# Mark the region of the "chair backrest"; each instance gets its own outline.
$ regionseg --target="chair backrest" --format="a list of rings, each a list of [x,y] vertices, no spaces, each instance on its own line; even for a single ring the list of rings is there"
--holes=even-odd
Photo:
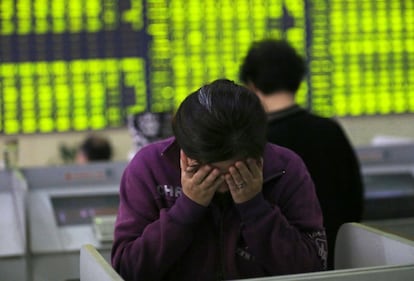
[[[335,269],[341,269],[390,265],[414,264],[414,241],[359,223],[345,223],[340,228],[337,235],[335,247]]]
[[[96,249],[92,244],[86,244],[81,247],[80,252],[80,281],[124,281],[112,267]]]

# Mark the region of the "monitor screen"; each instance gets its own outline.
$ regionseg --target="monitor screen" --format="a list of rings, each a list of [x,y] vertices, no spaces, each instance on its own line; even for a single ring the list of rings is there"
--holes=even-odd
[[[91,224],[95,216],[108,215],[116,215],[118,209],[119,197],[117,194],[107,194],[103,195],[79,195],[52,197],[51,201],[57,225],[62,226],[76,225]]]

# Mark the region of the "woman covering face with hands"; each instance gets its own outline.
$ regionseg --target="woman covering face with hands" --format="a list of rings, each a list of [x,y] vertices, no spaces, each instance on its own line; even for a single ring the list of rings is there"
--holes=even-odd
[[[208,206],[208,205],[216,192],[224,193],[230,191],[235,203],[242,203],[252,198],[261,191],[263,182],[262,167],[262,160],[248,159],[244,161],[228,160],[200,166],[197,161],[190,159],[181,151],[181,178],[183,192],[190,198],[201,205]]]
[[[174,137],[148,145],[138,152],[125,169],[120,185],[120,203],[115,230],[112,257],[113,267],[127,280],[221,280],[260,277],[323,270],[326,262],[326,239],[322,223],[322,215],[311,178],[301,159],[290,150],[266,143],[266,115],[257,96],[247,89],[228,80],[217,80],[189,95],[179,106],[172,122]]]

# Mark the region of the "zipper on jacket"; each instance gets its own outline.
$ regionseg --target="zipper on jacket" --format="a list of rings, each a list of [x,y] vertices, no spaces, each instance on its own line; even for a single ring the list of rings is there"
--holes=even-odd
[[[263,183],[276,179],[284,175],[286,172],[287,171],[283,170],[279,172],[275,174],[274,174],[263,180]]]

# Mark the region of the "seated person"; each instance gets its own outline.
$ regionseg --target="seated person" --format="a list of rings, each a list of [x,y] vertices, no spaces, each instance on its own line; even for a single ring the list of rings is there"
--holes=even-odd
[[[112,148],[111,144],[108,139],[101,136],[95,135],[90,135],[83,141],[78,150],[75,157],[75,162],[79,164],[84,164],[89,162],[106,161],[110,161],[112,158]]]
[[[326,242],[322,215],[312,180],[301,158],[290,150],[266,142],[266,114],[257,96],[246,88],[227,80],[216,80],[186,97],[179,107],[172,121],[174,137],[149,144],[138,151],[125,169],[120,185],[120,204],[117,217],[111,258],[113,267],[126,280],[152,281],[161,280],[223,280],[271,276],[324,270],[326,265]]]

